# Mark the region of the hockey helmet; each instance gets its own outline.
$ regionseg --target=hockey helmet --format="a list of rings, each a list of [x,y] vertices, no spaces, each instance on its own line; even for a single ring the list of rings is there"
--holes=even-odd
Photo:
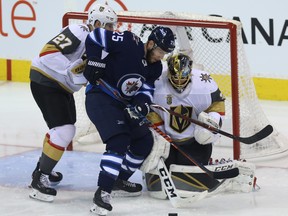
[[[192,63],[193,63],[190,57],[186,55],[180,53],[169,57],[167,61],[168,67],[168,78],[173,87],[180,93],[184,91],[185,87],[187,86],[191,79]]]
[[[112,8],[107,5],[103,4],[93,4],[90,8],[88,12],[88,17],[87,24],[89,24],[93,26],[94,28],[94,25],[97,20],[100,21],[102,29],[106,27],[104,26],[108,23],[115,24],[117,23],[117,15]]]
[[[175,46],[175,42],[174,35],[171,29],[167,27],[166,27],[159,26],[152,30],[152,31],[148,38],[148,40],[150,40],[154,41],[154,43],[164,51],[168,53],[172,52],[174,50]]]

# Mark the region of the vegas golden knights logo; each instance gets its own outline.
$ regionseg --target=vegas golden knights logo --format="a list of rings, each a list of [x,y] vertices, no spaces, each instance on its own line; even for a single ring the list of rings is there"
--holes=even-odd
[[[172,103],[172,95],[170,94],[169,93],[166,97],[166,101],[167,105],[171,105]]]
[[[174,115],[170,115],[170,126],[171,128],[179,133],[181,133],[187,129],[190,125],[191,123],[186,120],[183,119],[175,116]],[[180,106],[174,107],[169,107],[175,112],[180,113],[180,114],[185,116],[189,118],[193,117],[192,116],[192,107],[189,107],[181,105]]]
[[[103,12],[105,8],[102,6],[100,6],[99,9],[100,12]]]

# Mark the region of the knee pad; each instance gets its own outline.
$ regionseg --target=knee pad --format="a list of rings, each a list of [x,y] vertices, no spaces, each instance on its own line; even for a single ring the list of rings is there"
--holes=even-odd
[[[60,126],[52,128],[48,133],[50,136],[50,141],[55,144],[64,148],[66,148],[73,139],[74,135],[75,137],[76,128],[75,126],[71,124],[67,124],[67,125]]]

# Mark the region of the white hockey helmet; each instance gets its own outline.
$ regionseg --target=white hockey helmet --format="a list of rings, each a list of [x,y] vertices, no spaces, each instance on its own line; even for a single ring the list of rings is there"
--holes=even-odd
[[[103,4],[93,4],[90,8],[88,12],[88,17],[87,24],[94,26],[94,25],[97,20],[100,21],[102,29],[103,28],[104,28],[107,23],[117,24],[117,15],[112,8],[107,5]]]

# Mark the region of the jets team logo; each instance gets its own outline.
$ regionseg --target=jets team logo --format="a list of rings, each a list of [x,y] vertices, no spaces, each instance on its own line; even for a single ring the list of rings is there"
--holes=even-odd
[[[122,81],[121,88],[121,90],[124,95],[128,97],[130,97],[136,94],[136,93],[143,84],[141,77],[135,78],[136,77],[132,77],[124,80],[120,80]]]
[[[170,126],[171,128],[179,133],[181,133],[185,131],[190,125],[191,123],[181,118],[177,117],[173,115],[170,115]],[[181,114],[182,115],[186,116],[190,118],[192,117],[192,107],[191,107],[180,105],[181,106],[174,107],[170,107],[173,111]]]
[[[167,105],[171,105],[172,103],[172,95],[170,94],[166,96],[166,101]]]

